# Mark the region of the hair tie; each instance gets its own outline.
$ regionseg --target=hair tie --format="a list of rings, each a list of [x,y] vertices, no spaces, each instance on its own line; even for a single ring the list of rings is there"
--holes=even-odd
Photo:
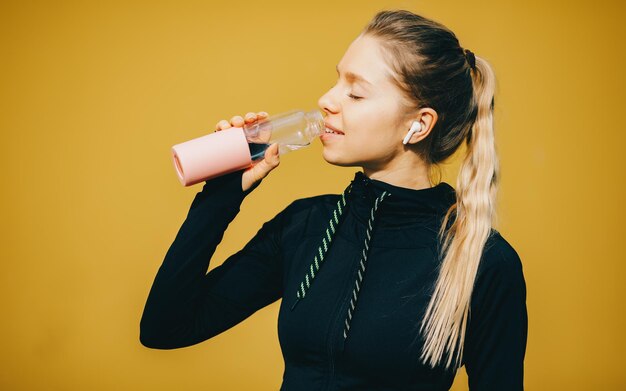
[[[465,49],[464,51],[466,60],[467,60],[470,66],[474,71],[475,69],[475,57],[474,53],[469,50],[470,49]]]

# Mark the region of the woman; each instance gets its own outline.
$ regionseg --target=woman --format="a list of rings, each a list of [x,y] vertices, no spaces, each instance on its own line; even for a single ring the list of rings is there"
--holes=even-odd
[[[200,343],[232,327],[261,308],[282,298],[277,328],[286,365],[281,390],[449,390],[458,367],[465,365],[471,390],[523,390],[523,364],[527,334],[526,288],[519,256],[510,244],[492,226],[499,175],[492,118],[495,77],[487,61],[460,47],[456,36],[443,25],[405,10],[380,11],[352,43],[338,65],[338,83],[319,99],[329,133],[321,135],[324,159],[334,165],[363,167],[341,195],[324,195],[296,200],[263,226],[244,248],[206,274],[209,261],[244,199],[279,162],[276,144],[267,149],[264,160],[253,167],[207,181],[192,203],[190,211],[157,274],[141,320],[141,343],[150,348],[169,349]],[[467,151],[455,187],[432,180],[432,172],[465,142]],[[265,118],[265,112],[218,122],[217,130]]]

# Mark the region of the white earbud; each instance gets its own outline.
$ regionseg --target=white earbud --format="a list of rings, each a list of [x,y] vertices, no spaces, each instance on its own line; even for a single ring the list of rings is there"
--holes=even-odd
[[[413,134],[420,131],[421,129],[421,123],[418,121],[414,121],[410,129],[407,134],[403,140],[403,144],[407,144],[409,140]]]

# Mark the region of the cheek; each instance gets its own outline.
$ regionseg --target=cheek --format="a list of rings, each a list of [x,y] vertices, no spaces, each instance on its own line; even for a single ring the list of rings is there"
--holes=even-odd
[[[384,111],[376,101],[370,100],[371,101],[366,101],[351,103],[349,107],[344,106],[343,117],[344,127],[352,134],[358,134],[373,133],[378,128],[380,128],[380,124],[385,121],[384,118]]]
[[[346,138],[343,146],[346,156],[350,156],[367,161],[376,160],[387,156],[397,149],[398,142],[394,140],[391,129],[388,128],[388,124],[377,122],[361,122],[358,127]]]
[[[379,146],[388,146],[393,142],[396,130],[394,129],[395,123],[395,118],[390,118],[390,114],[383,109],[373,108],[369,110],[365,110],[361,116],[350,123],[346,124],[352,131],[350,135],[354,134],[358,139],[358,143],[366,142],[374,147]]]

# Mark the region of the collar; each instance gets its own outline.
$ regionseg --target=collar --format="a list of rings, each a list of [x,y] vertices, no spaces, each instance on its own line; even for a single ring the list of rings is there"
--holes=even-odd
[[[393,185],[383,181],[369,178],[362,171],[357,171],[351,183],[351,189],[347,197],[348,206],[354,216],[362,222],[367,223],[371,209],[376,199],[385,191],[389,193],[379,205],[376,220],[382,226],[403,226],[409,224],[430,221],[435,218],[439,220],[456,201],[456,193],[454,188],[446,182],[441,182],[433,187],[417,190]]]

